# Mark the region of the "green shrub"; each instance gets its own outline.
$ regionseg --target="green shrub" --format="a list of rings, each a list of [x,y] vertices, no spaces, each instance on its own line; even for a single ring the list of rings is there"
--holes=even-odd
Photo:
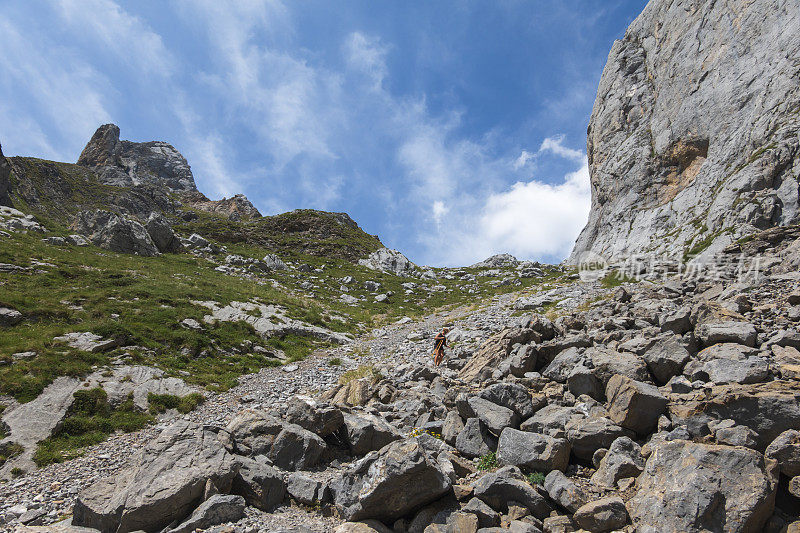
[[[338,358],[333,358],[329,359],[328,364],[330,366],[339,366],[342,364],[342,360],[341,359],[337,357]]]
[[[495,452],[490,452],[480,457],[477,464],[477,468],[480,470],[489,470],[499,467],[497,460]]]
[[[206,399],[201,393],[192,393],[182,397],[176,395],[164,394],[159,394],[149,393],[148,397],[149,411],[154,414],[162,413],[170,409],[175,409],[184,414],[191,412]]]
[[[357,368],[344,373],[339,379],[339,384],[344,385],[354,380],[369,377],[373,384],[381,381],[385,377],[372,365],[362,365]]]
[[[545,474],[541,472],[535,471],[527,476],[527,480],[529,484],[534,485],[543,485],[545,478]]]
[[[18,478],[24,475],[25,474],[25,470],[19,467],[13,467],[10,472],[12,478]]]

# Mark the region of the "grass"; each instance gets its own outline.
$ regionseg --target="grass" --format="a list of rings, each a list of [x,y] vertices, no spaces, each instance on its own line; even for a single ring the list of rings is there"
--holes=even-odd
[[[607,289],[614,288],[620,286],[625,283],[635,282],[636,280],[625,275],[621,275],[618,271],[610,271],[607,275],[600,279],[601,286]]]
[[[130,432],[141,429],[153,420],[151,415],[137,411],[130,396],[118,406],[112,408],[105,391],[100,387],[76,391],[74,395],[75,400],[62,425],[52,436],[40,442],[32,460],[40,467],[80,456],[86,447],[102,442],[111,434],[117,431]]]
[[[336,357],[328,360],[328,365],[331,366],[341,366],[342,362],[341,358]]]
[[[183,414],[189,413],[205,401],[205,397],[199,393],[192,393],[181,397],[176,395],[148,393],[148,402],[150,413],[157,414],[165,412],[169,409],[174,409]]]
[[[357,368],[343,373],[338,382],[340,385],[344,385],[358,379],[366,378],[370,378],[372,383],[376,383],[385,378],[373,365],[362,365]]]
[[[496,468],[500,465],[498,464],[495,452],[490,452],[480,457],[477,463],[477,470],[491,470]]]
[[[4,445],[0,448],[0,467],[8,460],[20,454],[24,451],[23,447],[16,443],[12,442]]]

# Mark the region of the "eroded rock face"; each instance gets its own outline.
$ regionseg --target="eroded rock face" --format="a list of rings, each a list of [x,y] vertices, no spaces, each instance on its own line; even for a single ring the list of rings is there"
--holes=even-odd
[[[795,110],[800,98],[800,66],[795,59],[800,53],[800,13],[793,2],[770,0],[715,2],[652,0],[630,26],[622,39],[614,43],[602,76],[588,130],[587,148],[592,190],[592,205],[589,221],[577,241],[569,261],[578,262],[582,253],[592,251],[613,259],[636,253],[655,252],[679,257],[686,250],[713,252],[755,230],[798,222],[798,168],[800,144],[796,134],[800,119]]]
[[[10,193],[10,165],[2,153],[2,148],[0,145],[0,205],[5,206],[11,206]]]
[[[126,532],[140,530],[150,531],[160,529],[189,515],[201,501],[209,479],[220,492],[227,492],[230,488],[237,466],[233,456],[225,450],[216,432],[197,424],[181,421],[165,429],[156,440],[150,443],[131,461],[131,465],[114,476],[96,482],[82,492],[75,504],[73,524],[98,529],[103,532]]]
[[[774,509],[775,483],[766,473],[763,455],[747,448],[700,444],[684,441],[672,441],[657,447],[647,461],[644,472],[637,481],[638,491],[627,507],[637,531],[650,532],[685,532],[705,531],[760,532]]]
[[[78,159],[77,164],[94,169],[102,182],[111,185],[128,187],[147,184],[166,186],[169,190],[179,192],[193,192],[197,191],[191,170],[185,158],[170,144],[159,141],[139,143],[121,140],[119,127],[113,124],[105,124],[97,129]]]

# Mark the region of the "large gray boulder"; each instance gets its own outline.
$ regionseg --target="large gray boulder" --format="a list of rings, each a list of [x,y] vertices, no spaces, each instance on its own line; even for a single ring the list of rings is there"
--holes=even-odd
[[[266,512],[270,512],[282,502],[287,492],[287,485],[281,472],[265,463],[245,457],[237,457],[238,471],[232,482],[231,492],[243,497],[248,504]]]
[[[415,438],[393,443],[378,452],[372,452],[348,468],[341,476],[330,483],[335,503],[345,520],[352,521],[373,518],[385,521],[397,519],[417,508],[434,501],[451,489],[451,480],[442,470],[435,458],[423,449]]]
[[[578,509],[573,516],[574,522],[584,530],[596,533],[604,533],[623,528],[627,522],[628,514],[623,500],[618,496],[611,496],[590,502]]]
[[[516,413],[520,419],[526,419],[534,414],[534,407],[530,393],[526,387],[515,383],[504,383],[493,384],[482,391],[479,396],[495,404],[510,409]]]
[[[510,465],[519,467],[524,470],[546,472],[554,470],[565,470],[569,460],[570,446],[566,439],[558,439],[544,434],[521,431],[511,428],[506,428],[501,433],[497,450],[497,460],[502,465]]]
[[[789,477],[800,476],[800,431],[794,430],[787,430],[779,435],[765,450],[765,457],[772,460],[776,461],[781,473]]]
[[[104,532],[127,532],[139,530],[151,531],[163,528],[175,521],[185,519],[201,502],[209,481],[222,494],[230,490],[237,466],[233,456],[227,452],[214,429],[181,420],[170,426],[131,459],[129,466],[113,476],[95,482],[80,493],[73,508],[73,524],[98,529]]]
[[[773,511],[776,483],[766,472],[763,455],[748,448],[701,444],[677,440],[657,445],[647,461],[644,471],[637,481],[637,493],[629,502],[627,507],[637,531],[667,533],[711,531],[742,532],[760,532]]]
[[[205,501],[193,512],[191,516],[177,527],[168,531],[171,533],[192,533],[199,529],[206,529],[210,527],[228,522],[236,522],[245,516],[245,501],[241,496],[233,495],[214,494]]]
[[[284,422],[270,415],[250,410],[239,412],[226,427],[226,432],[230,441],[229,445],[237,455],[248,456],[266,455],[271,449],[279,433],[283,430]]]
[[[769,375],[769,365],[767,359],[759,355],[759,350],[741,344],[728,342],[715,344],[698,353],[696,358],[687,364],[683,372],[689,379],[694,380],[712,381],[716,383],[735,383],[746,384],[766,381]]]
[[[379,450],[388,444],[401,438],[398,431],[381,417],[367,413],[353,414],[349,413],[344,415],[344,423],[346,428],[348,444],[353,455],[364,455],[372,451]]]
[[[753,324],[747,322],[735,321],[727,321],[718,323],[707,323],[699,325],[696,330],[696,334],[698,338],[704,346],[710,346],[717,343],[736,343],[751,347],[755,346],[757,338],[757,332]]]
[[[622,375],[616,375],[609,380],[606,390],[606,396],[608,400],[609,417],[620,426],[632,430],[641,435],[649,434],[655,427],[659,417],[666,409],[668,401],[659,391],[656,387],[650,384],[639,382]]]
[[[621,479],[638,476],[644,468],[645,461],[641,454],[641,449],[639,445],[628,437],[621,437],[616,439],[601,460],[596,472],[592,475],[591,480],[595,485],[607,488],[614,488],[617,482]]]
[[[588,501],[588,496],[578,485],[559,470],[553,470],[545,477],[544,488],[551,499],[566,510],[573,513]]]
[[[159,251],[144,226],[137,222],[107,211],[97,210],[95,211],[83,211],[78,214],[73,229],[89,238],[95,245],[115,252],[148,256],[158,255]]]
[[[800,55],[800,12],[791,0],[733,0],[725,2],[699,2],[695,0],[652,0],[613,46],[601,79],[587,134],[587,152],[592,189],[592,205],[588,223],[578,238],[568,262],[577,263],[590,251],[610,261],[643,252],[651,257],[677,257],[710,254],[741,237],[762,228],[798,222],[798,143],[796,134],[800,120],[795,111],[800,95],[800,66],[794,59]],[[734,46],[730,43],[749,43],[745,46]]]
[[[178,253],[182,252],[184,248],[180,238],[176,236],[171,226],[167,220],[162,214],[154,212],[149,217],[145,226],[148,234],[159,251],[163,253]]]
[[[287,424],[276,437],[267,455],[277,467],[287,470],[306,470],[318,464],[327,446],[324,440],[314,433],[294,424]]]
[[[504,513],[508,511],[509,502],[516,502],[528,508],[534,516],[541,519],[549,515],[552,508],[545,497],[534,487],[527,482],[517,467],[507,466],[481,477],[474,485],[474,495],[496,510]]]
[[[593,455],[598,449],[607,448],[618,438],[623,436],[634,437],[633,432],[618,425],[606,417],[591,417],[593,418],[574,419],[567,423],[566,428],[567,438],[571,445],[572,453],[580,459],[587,461],[591,460]]]
[[[494,451],[497,445],[497,440],[488,431],[485,425],[478,417],[473,418],[469,418],[456,438],[455,443],[455,447],[460,453],[466,457],[471,458],[482,456],[490,452]]]
[[[689,360],[691,356],[689,352],[680,341],[680,337],[673,334],[669,334],[659,338],[644,352],[642,356],[646,363],[648,368],[658,383],[665,384],[673,377],[680,374],[684,366]]]
[[[328,404],[318,402],[309,396],[298,395],[290,398],[288,405],[286,417],[287,421],[300,426],[305,429],[313,432],[322,437],[329,435],[337,431],[341,427],[344,422],[344,417],[341,410]]]
[[[372,253],[368,258],[359,260],[359,265],[365,266],[370,269],[391,273],[400,276],[411,276],[417,273],[418,267],[400,252],[396,250],[386,248],[382,248]]]

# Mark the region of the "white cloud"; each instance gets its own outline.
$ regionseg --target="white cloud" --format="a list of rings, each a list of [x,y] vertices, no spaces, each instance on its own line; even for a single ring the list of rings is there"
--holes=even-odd
[[[513,166],[514,170],[518,170],[525,166],[530,160],[534,159],[535,155],[531,153],[526,150],[522,150],[519,156],[515,161]]]
[[[543,153],[550,152],[561,157],[575,161],[580,161],[585,157],[582,151],[573,149],[563,146],[564,136],[562,135],[555,135],[557,136],[545,138],[542,143],[538,151],[539,154]]]
[[[449,209],[443,201],[439,200],[433,202],[432,207],[432,215],[435,222],[437,226],[441,225],[442,219],[449,211]]]
[[[57,4],[60,9],[60,14],[66,30],[70,31],[76,40],[92,42],[92,49],[103,53],[108,52],[114,55],[117,65],[126,64],[140,76],[152,74],[168,77],[175,67],[174,59],[164,46],[161,36],[154,32],[139,18],[131,15],[111,0],[58,0]]]
[[[590,202],[590,186],[588,166],[584,156],[584,162],[580,169],[567,175],[562,183],[554,185],[534,180],[526,183],[517,182],[509,190],[489,196],[484,207],[479,226],[482,239],[489,243],[494,251],[505,251],[521,257],[532,257],[541,256],[562,257],[568,253],[588,218]]]
[[[372,80],[372,90],[377,91],[381,89],[384,78],[387,76],[387,70],[385,58],[388,49],[381,44],[379,39],[367,36],[359,32],[352,32],[345,42],[345,49],[348,63],[352,67],[365,73]]]

